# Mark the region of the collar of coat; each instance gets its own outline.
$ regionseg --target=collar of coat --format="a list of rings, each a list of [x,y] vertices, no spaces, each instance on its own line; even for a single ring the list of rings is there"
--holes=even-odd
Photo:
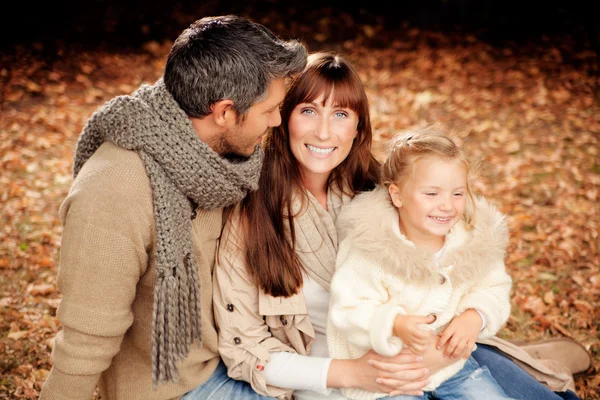
[[[439,271],[435,266],[432,254],[418,248],[398,231],[399,218],[398,211],[392,203],[386,188],[379,187],[372,191],[359,194],[350,203],[344,207],[337,220],[337,225],[340,244],[344,240],[352,240],[352,250],[360,251],[362,255],[383,266],[384,270],[415,284],[431,285],[439,280]],[[444,252],[440,261],[440,268],[449,275],[454,285],[472,284],[482,279],[494,266],[503,265],[508,239],[508,228],[503,214],[493,205],[480,196],[475,201],[475,212],[474,229],[467,232],[463,220],[456,224],[447,235]]]

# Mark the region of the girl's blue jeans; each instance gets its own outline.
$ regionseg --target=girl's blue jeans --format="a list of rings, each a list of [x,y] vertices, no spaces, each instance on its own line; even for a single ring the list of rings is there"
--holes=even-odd
[[[510,359],[497,351],[492,347],[477,343],[477,349],[471,354],[480,365],[488,368],[492,375],[508,396],[524,400],[581,400],[574,392],[569,390],[562,392],[553,392],[522,369]]]

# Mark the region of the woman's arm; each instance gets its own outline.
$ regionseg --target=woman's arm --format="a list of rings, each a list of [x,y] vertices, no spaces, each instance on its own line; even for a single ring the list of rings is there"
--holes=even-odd
[[[302,355],[295,353],[280,352],[278,353],[272,353],[270,362],[265,367],[264,374],[268,384],[284,388],[296,390],[309,390],[328,395],[331,390],[327,384],[328,372],[332,359],[324,357],[311,357]]]
[[[297,390],[311,390],[324,394],[328,394],[331,388],[354,388],[397,395],[419,395],[422,388],[426,385],[429,374],[428,364],[436,370],[454,362],[442,357],[440,352],[433,349],[427,358],[427,363],[423,358],[408,351],[404,351],[395,357],[384,357],[371,350],[358,359],[334,359],[304,356],[294,353],[272,353],[271,358],[264,371],[266,382],[271,385]],[[434,352],[438,353],[436,359],[432,356]]]

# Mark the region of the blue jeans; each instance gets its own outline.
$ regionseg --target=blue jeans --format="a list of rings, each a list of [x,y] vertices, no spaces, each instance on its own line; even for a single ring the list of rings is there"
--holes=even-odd
[[[527,373],[510,359],[492,347],[477,343],[477,349],[472,353],[472,357],[482,366],[486,366],[498,383],[509,396],[525,400],[581,400],[574,392],[569,390],[562,392],[553,392]]]
[[[512,398],[507,396],[486,367],[481,367],[473,357],[468,358],[463,368],[432,391],[427,391],[421,396],[396,396],[385,399],[402,400],[424,399],[457,400],[479,400],[483,398],[487,400],[507,400]]]
[[[215,371],[206,382],[182,396],[179,400],[219,400],[242,399],[254,400],[271,399],[275,399],[272,397],[267,397],[259,395],[254,391],[249,383],[233,379],[228,376],[226,367],[221,360]]]

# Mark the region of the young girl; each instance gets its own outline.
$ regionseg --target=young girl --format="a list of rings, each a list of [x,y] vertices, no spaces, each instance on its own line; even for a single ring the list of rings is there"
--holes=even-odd
[[[461,149],[448,137],[432,129],[424,129],[399,136],[393,141],[390,153],[382,168],[382,186],[356,196],[339,215],[337,225],[340,242],[334,275],[331,285],[331,301],[327,336],[330,355],[335,358],[359,358],[371,349],[382,355],[395,356],[405,347],[419,355],[428,347],[431,329],[439,335],[438,348],[445,348],[445,355],[453,358],[467,353],[467,358],[446,367],[431,375],[423,398],[450,399],[478,399],[484,394],[487,399],[504,399],[508,398],[486,368],[482,369],[470,355],[476,340],[493,337],[509,317],[511,279],[505,270],[504,259],[508,238],[508,230],[502,214],[482,198],[473,197],[469,182],[470,165]],[[344,389],[343,393],[351,399],[374,399],[386,395],[357,389]]]

